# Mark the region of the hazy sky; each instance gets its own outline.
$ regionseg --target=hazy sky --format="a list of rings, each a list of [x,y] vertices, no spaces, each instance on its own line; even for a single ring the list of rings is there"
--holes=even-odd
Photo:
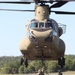
[[[24,38],[25,34],[25,26],[27,21],[32,19],[33,17],[34,19],[35,14],[30,12],[14,12],[4,11],[0,11],[0,56],[17,56],[21,55],[21,53],[19,49],[19,45],[21,40]],[[65,42],[66,46],[66,50],[65,54],[75,54],[75,15],[57,15],[53,13],[52,13],[50,17],[51,18],[55,19],[58,23],[62,23],[66,25],[66,33],[61,36],[61,40],[62,38]],[[0,8],[6,8],[21,9],[34,9],[34,4],[26,5],[18,5],[4,4],[0,4]],[[70,2],[66,4],[60,8],[56,9],[51,9],[53,10],[68,11],[74,11],[75,13],[75,2]]]

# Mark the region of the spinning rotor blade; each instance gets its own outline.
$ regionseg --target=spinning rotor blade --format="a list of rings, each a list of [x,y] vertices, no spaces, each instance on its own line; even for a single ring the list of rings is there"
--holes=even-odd
[[[19,1],[0,1],[0,3],[4,3],[15,4],[30,4],[31,2]]]
[[[75,12],[71,12],[61,11],[50,11],[55,13],[58,14],[64,14],[71,15],[75,15]]]
[[[0,10],[5,11],[14,11],[25,12],[34,12],[36,10],[22,10],[10,9],[0,9]]]
[[[75,1],[75,0],[61,0],[62,1]],[[60,1],[60,0],[59,0],[59,1]]]
[[[67,3],[69,1],[58,1],[58,2],[54,4],[49,8],[55,8],[60,7]]]
[[[75,1],[75,0],[22,0],[20,1],[0,1],[0,3],[4,3],[8,4],[6,3],[11,4],[24,4],[37,3],[43,3],[41,2],[45,3],[49,3],[58,2],[50,7],[52,8],[59,7],[63,5],[69,1]]]

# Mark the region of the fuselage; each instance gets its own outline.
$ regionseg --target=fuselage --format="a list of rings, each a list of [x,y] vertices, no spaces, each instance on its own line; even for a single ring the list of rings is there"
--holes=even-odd
[[[20,45],[20,49],[23,55],[25,55],[25,57],[29,58],[27,59],[36,60],[41,59],[42,55],[45,59],[50,60],[55,60],[64,55],[65,49],[65,45],[63,41],[59,38],[59,28],[58,23],[54,20],[49,18],[49,13],[48,6],[37,6],[35,13],[35,18],[29,21],[26,25],[25,38],[21,41]]]

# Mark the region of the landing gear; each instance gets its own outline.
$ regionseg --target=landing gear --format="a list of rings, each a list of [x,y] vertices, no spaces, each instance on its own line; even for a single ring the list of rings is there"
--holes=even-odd
[[[24,55],[21,59],[21,65],[23,65],[24,64],[27,69],[28,66],[28,61],[26,57],[25,59]]]
[[[66,58],[62,57],[58,59],[58,65],[60,65],[60,68],[63,68],[65,64],[65,59]]]

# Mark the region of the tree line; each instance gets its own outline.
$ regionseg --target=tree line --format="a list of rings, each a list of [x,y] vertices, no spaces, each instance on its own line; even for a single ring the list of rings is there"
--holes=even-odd
[[[0,73],[5,74],[19,74],[32,73],[36,73],[38,70],[39,69],[42,67],[42,63],[39,59],[39,61],[30,61],[29,59],[28,64],[29,64],[27,69],[24,65],[20,65],[20,60],[22,56],[15,56],[17,57],[12,56],[6,57],[8,56],[2,56],[4,57],[0,57]],[[75,71],[75,55],[65,55],[65,60],[66,58],[65,63],[65,65],[63,69],[61,70],[66,71]],[[49,61],[45,61],[46,68],[48,72],[56,72],[61,68],[58,66],[58,62],[56,61],[51,61],[53,60]]]

